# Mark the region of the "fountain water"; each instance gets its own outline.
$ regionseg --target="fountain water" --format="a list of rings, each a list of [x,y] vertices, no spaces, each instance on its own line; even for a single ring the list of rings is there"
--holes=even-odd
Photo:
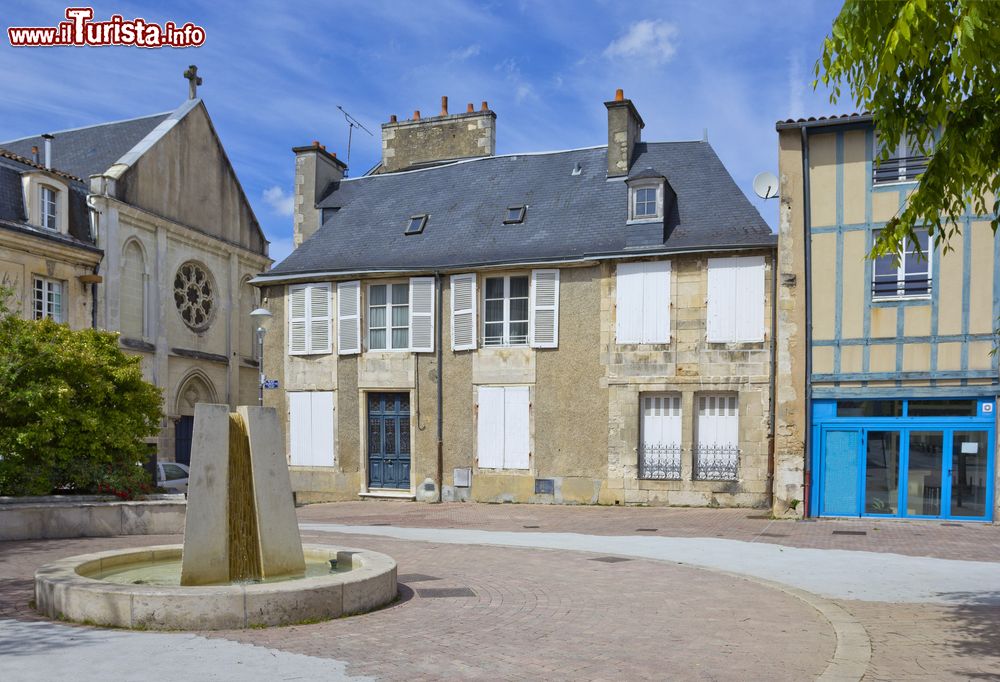
[[[197,404],[195,414],[191,469],[183,546],[162,546],[73,557],[42,567],[36,574],[36,607],[50,617],[106,625],[160,629],[217,629],[294,623],[367,611],[392,601],[396,595],[396,563],[389,557],[371,551],[301,544],[280,424],[273,408],[241,407],[233,414],[225,405]]]

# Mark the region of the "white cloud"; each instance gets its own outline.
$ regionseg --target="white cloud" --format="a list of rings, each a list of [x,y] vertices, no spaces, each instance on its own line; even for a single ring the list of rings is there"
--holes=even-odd
[[[472,57],[479,55],[482,47],[478,44],[472,44],[460,50],[452,51],[449,55],[450,59],[454,61],[463,61]]]
[[[803,116],[805,111],[804,97],[803,92],[806,85],[806,79],[801,62],[800,52],[797,50],[790,53],[787,77],[788,105],[787,117],[796,118]]]
[[[660,20],[653,20],[645,19],[632,24],[626,32],[608,45],[603,54],[609,59],[624,58],[635,58],[646,59],[658,64],[667,62],[673,57],[677,50],[676,41],[678,30],[674,24]]]
[[[294,207],[294,196],[287,194],[280,186],[274,185],[264,190],[263,194],[263,198],[272,209],[276,213],[283,216],[292,216]]]

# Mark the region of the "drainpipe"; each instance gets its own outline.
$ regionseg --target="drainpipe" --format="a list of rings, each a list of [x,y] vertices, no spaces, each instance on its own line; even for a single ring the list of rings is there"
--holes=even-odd
[[[805,317],[805,409],[804,442],[803,517],[807,519],[810,515],[811,459],[811,441],[812,437],[811,414],[812,331],[811,270],[811,246],[810,193],[808,131],[804,126],[801,131],[803,174],[804,275]]]
[[[434,272],[437,297],[436,304],[436,342],[437,372],[436,383],[437,393],[436,397],[437,407],[437,486],[439,501],[443,500],[443,398],[443,371],[442,360],[443,356],[442,347],[443,338],[442,299],[441,277],[439,271]]]
[[[777,306],[778,302],[777,281],[777,248],[772,256],[771,272],[772,301],[771,324],[770,363],[769,392],[769,433],[767,471],[767,505],[773,514],[774,496],[775,443],[776,405],[776,384],[777,362],[776,356],[777,346]]]

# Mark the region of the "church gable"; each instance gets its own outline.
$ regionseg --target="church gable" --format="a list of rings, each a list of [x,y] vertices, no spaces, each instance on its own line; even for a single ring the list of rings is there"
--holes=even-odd
[[[236,244],[258,253],[266,254],[266,241],[251,207],[221,144],[203,102],[189,102],[166,121],[133,151],[138,153],[117,181],[117,195],[122,201],[210,235]]]

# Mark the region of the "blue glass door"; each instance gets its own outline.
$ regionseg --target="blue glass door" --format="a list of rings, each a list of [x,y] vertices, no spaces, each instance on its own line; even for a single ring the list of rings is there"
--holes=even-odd
[[[369,393],[367,397],[368,409],[368,484],[369,488],[410,490],[410,410],[408,393]]]
[[[862,433],[860,429],[829,428],[822,431],[822,468],[820,474],[821,488],[819,514],[833,516],[856,516],[860,515],[859,496],[859,462],[861,449]]]

